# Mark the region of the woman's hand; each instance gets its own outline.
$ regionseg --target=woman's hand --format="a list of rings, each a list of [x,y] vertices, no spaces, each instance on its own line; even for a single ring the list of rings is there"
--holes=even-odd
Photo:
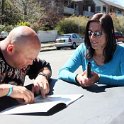
[[[92,74],[91,78],[87,78],[87,73],[85,70],[82,74],[78,74],[76,78],[76,79],[81,86],[84,87],[88,87],[92,85],[98,81],[99,77],[99,75],[97,73],[93,72],[90,73]]]

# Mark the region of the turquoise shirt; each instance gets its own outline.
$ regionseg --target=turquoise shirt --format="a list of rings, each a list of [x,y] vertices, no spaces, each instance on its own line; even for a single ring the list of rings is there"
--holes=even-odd
[[[124,85],[124,46],[117,45],[116,50],[111,61],[103,65],[97,65],[93,59],[90,60],[90,61],[92,65],[92,71],[96,72],[96,73],[100,74],[100,78],[98,83],[102,84],[113,85]],[[82,44],[78,46],[71,57],[59,71],[58,78],[69,82],[76,83],[75,79],[76,75],[76,73],[73,73],[79,68],[77,67],[82,66],[82,70],[86,70],[86,67],[88,62],[85,57],[86,53],[86,48],[83,42]]]

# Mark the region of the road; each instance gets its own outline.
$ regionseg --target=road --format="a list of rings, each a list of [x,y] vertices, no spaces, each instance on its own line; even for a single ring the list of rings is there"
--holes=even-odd
[[[74,51],[75,50],[67,49],[65,50],[58,50],[48,51],[40,52],[39,56],[41,59],[45,59],[46,61],[50,62],[51,66],[53,71],[52,70],[53,74],[52,77],[55,78],[57,78],[57,74],[60,67],[64,65],[64,64],[72,54]]]
[[[50,50],[46,51],[41,51],[39,54],[39,58],[43,60],[45,60],[49,62],[52,68],[52,78],[57,79],[58,73],[59,68],[63,66],[64,64],[73,53],[75,51],[70,49],[57,50],[53,49],[55,50],[50,51],[52,50],[48,51]],[[32,81],[29,82],[28,76],[26,79],[26,83],[24,84],[32,83]]]

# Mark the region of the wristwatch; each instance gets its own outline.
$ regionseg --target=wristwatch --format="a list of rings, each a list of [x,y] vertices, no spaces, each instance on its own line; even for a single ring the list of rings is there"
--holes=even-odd
[[[41,75],[45,77],[46,77],[47,81],[48,80],[48,76],[42,72],[40,72],[39,75]]]

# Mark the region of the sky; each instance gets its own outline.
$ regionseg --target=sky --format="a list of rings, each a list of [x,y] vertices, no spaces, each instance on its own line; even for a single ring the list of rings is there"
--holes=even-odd
[[[120,5],[124,7],[124,0],[107,0],[113,2]]]

